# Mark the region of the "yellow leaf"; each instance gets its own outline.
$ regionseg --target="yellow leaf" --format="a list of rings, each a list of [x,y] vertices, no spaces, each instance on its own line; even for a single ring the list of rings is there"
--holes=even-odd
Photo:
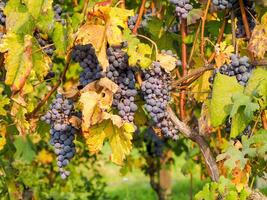
[[[252,35],[248,46],[248,50],[256,57],[260,59],[263,59],[265,54],[267,50],[267,28],[266,24],[259,24],[258,26],[257,24],[252,33]]]
[[[212,74],[212,72],[210,71],[206,71],[204,74],[191,84],[191,89],[192,95],[198,102],[202,102],[207,99],[208,96],[210,91],[209,82],[209,78]]]
[[[92,91],[87,91],[89,92],[82,93],[79,101],[82,103],[82,108],[83,118],[82,129],[85,130],[89,129],[89,128],[91,125],[91,119],[94,113],[99,101],[99,96],[96,92]]]
[[[105,77],[106,78],[101,78],[98,83],[99,85],[100,86],[101,86],[108,89],[109,90],[114,93],[116,93],[118,89],[119,88],[117,84],[116,84],[112,81],[109,79]]]
[[[158,54],[157,60],[160,62],[162,68],[163,68],[168,72],[173,71],[171,70],[175,69],[177,60],[176,58],[170,55],[164,54]]]
[[[111,156],[110,157],[111,161],[119,165],[123,165],[123,161],[126,157],[126,156],[130,154],[132,147],[132,142],[131,144],[132,136],[132,132],[126,132],[124,128],[125,127],[117,127],[117,126],[113,124],[111,120],[106,120],[101,123],[94,126],[90,129],[88,134],[85,135],[86,141],[86,143],[91,153],[96,153],[100,151],[102,149],[104,140],[108,139],[112,152]]]
[[[42,163],[43,164],[48,164],[52,162],[53,160],[52,154],[47,151],[44,149],[43,149],[38,153],[37,158],[38,162]]]
[[[216,49],[215,59],[216,65],[217,67],[221,67],[225,62],[229,62],[229,58],[232,53],[234,52],[234,47],[232,45],[228,45],[228,47],[225,41],[223,42],[222,42],[218,45],[216,45],[215,51]]]
[[[2,123],[0,125],[0,136],[1,134],[0,141],[0,149],[1,151],[4,147],[6,143],[6,137],[5,139],[6,133],[6,125]]]
[[[92,44],[95,49],[96,55],[100,63],[104,70],[106,69],[108,65],[108,61],[106,55],[106,47],[107,43],[106,38],[106,27],[102,25],[94,25],[87,23],[85,24],[79,28],[77,35],[76,42],[76,44],[80,44],[84,45],[88,44]]]
[[[117,46],[121,44],[123,41],[123,35],[121,30],[118,25],[118,24],[115,23],[119,20],[113,19],[112,19],[107,23],[106,28],[106,34],[107,40],[109,44],[109,45],[113,46]]]

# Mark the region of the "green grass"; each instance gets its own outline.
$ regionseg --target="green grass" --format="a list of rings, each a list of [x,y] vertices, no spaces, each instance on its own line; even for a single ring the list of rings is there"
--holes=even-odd
[[[126,183],[122,185],[119,186],[121,187],[109,187],[108,192],[111,196],[116,196],[118,200],[154,200],[158,199],[156,194],[151,188],[148,182],[146,181],[141,181],[143,182],[139,182],[131,184]],[[190,200],[190,185],[188,180],[184,180],[174,183],[172,190],[171,199],[188,200]],[[202,188],[203,184],[200,180],[194,184],[193,185],[193,191],[192,196]]]

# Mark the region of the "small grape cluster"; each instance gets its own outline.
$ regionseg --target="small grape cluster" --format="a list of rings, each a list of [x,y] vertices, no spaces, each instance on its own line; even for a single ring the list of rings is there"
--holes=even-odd
[[[50,143],[55,147],[54,151],[57,156],[57,165],[59,168],[60,174],[62,179],[66,179],[69,175],[71,173],[63,168],[67,166],[70,160],[74,155],[76,151],[74,142],[76,130],[72,126],[69,122],[69,118],[73,113],[74,108],[73,107],[73,103],[71,100],[64,98],[62,94],[57,94],[55,98],[50,106],[50,110],[43,116],[41,118],[42,121],[44,121],[51,126],[50,130],[50,134],[51,138]]]
[[[236,4],[237,0],[212,0],[212,2],[216,9],[217,8],[219,10],[232,9],[235,4]]]
[[[145,11],[147,12],[143,15],[142,21],[138,28],[144,28],[146,27],[148,23],[151,19],[153,15],[152,9],[149,9]],[[128,18],[128,26],[130,30],[133,30],[135,26],[136,22],[138,18],[138,14],[135,15]]]
[[[41,33],[38,30],[34,32],[34,36],[37,40],[39,44],[43,49],[44,52],[50,57],[52,57],[56,48],[55,47],[53,43],[52,38],[51,40],[48,36],[47,38],[43,37]]]
[[[246,85],[250,77],[252,71],[254,67],[249,63],[249,59],[247,56],[239,57],[238,55],[234,54],[230,55],[231,61],[229,64],[224,64],[224,65],[220,67],[218,71],[222,74],[229,76],[236,76],[236,78],[239,83],[240,84],[244,86]],[[213,83],[214,79],[214,77],[217,71],[215,71],[213,76],[209,78],[210,83]]]
[[[56,21],[61,23],[63,26],[66,25],[66,21],[63,17],[63,10],[61,6],[62,5],[57,4],[53,6],[55,16],[54,17]]]
[[[119,86],[118,91],[114,95],[113,103],[113,107],[118,108],[118,114],[122,117],[124,121],[130,122],[134,122],[134,116],[135,112],[138,108],[134,101],[137,94],[137,90],[135,88],[135,78],[134,71],[128,64],[128,57],[126,53],[121,49],[128,44],[123,44],[119,47],[109,47],[107,50],[107,54],[109,62],[109,66],[105,75]]]
[[[244,5],[246,9],[246,14],[250,31],[252,32],[256,25],[255,16],[256,16],[255,5],[254,1],[248,0],[244,0]],[[236,9],[235,10],[235,15],[237,18],[236,27],[237,25],[236,36],[237,38],[241,38],[246,36],[245,28],[243,23],[242,16],[241,12],[240,7]]]
[[[145,141],[148,154],[152,157],[159,158],[163,155],[164,147],[165,145],[164,140],[163,140],[157,135],[152,127],[149,127],[145,133],[144,136],[144,141]]]
[[[6,6],[6,2],[2,1],[0,3],[0,24],[3,26],[5,26],[6,21],[6,17],[3,11],[4,7]]]
[[[71,56],[74,61],[79,63],[80,65],[83,69],[82,73],[80,75],[80,83],[83,87],[90,83],[103,77],[102,66],[101,66],[95,53],[94,47],[90,44],[86,44],[88,45],[79,45],[75,46],[72,52],[72,54]]]
[[[160,128],[166,137],[171,137],[174,139],[178,139],[177,133],[178,131],[169,117],[167,111],[167,106],[170,99],[170,92],[171,88],[170,86],[171,82],[171,78],[170,74],[164,71],[161,67],[160,62],[154,62],[151,68],[147,70],[143,70],[143,82],[141,88],[145,102],[145,108],[148,112],[156,126],[156,127]]]
[[[190,4],[190,0],[170,0],[170,3],[175,5],[175,10],[176,16],[180,18],[181,19],[186,19],[189,13],[193,8],[194,7]]]

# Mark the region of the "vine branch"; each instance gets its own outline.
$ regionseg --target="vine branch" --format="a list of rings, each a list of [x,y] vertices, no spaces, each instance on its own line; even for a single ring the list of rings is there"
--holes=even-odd
[[[182,70],[183,74],[182,75],[183,77],[187,75],[187,47],[185,41],[187,33],[187,23],[186,19],[182,19],[180,29],[181,29],[182,43]],[[186,95],[185,90],[181,90],[180,95],[180,117],[182,121],[184,121],[186,117]]]
[[[214,157],[209,146],[205,140],[202,136],[192,131],[189,126],[188,126],[183,122],[179,120],[172,109],[168,106],[167,110],[170,117],[173,122],[178,128],[179,131],[187,138],[198,144],[199,147],[204,158],[205,162],[206,165],[210,174],[210,176],[212,180],[217,182],[219,179],[219,171]]]
[[[60,76],[59,80],[57,82],[53,87],[46,95],[38,104],[33,111],[27,114],[26,117],[28,120],[35,117],[37,112],[39,111],[41,107],[45,104],[52,95],[65,80],[66,74],[70,64],[71,60],[70,54],[71,50],[70,50],[67,55],[66,62],[64,69]]]
[[[146,0],[142,0],[142,2],[139,12],[137,20],[134,28],[133,29],[132,33],[135,34],[137,33],[138,27],[139,27],[142,20],[142,17],[144,12]]]
[[[247,17],[245,8],[243,0],[239,0],[240,7],[242,19],[244,26],[247,38],[248,39],[249,39],[251,35],[249,26]]]

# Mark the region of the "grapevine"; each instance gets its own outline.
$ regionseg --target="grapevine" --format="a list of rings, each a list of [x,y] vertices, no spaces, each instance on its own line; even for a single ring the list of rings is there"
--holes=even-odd
[[[51,0],[47,1],[22,0],[0,0],[0,199],[130,199],[161,199],[194,199],[198,200],[233,199],[239,200],[252,199],[265,199],[267,185],[265,185],[267,144],[267,26],[266,13],[267,3],[263,0],[190,0],[132,1],[128,0],[106,1]]]

